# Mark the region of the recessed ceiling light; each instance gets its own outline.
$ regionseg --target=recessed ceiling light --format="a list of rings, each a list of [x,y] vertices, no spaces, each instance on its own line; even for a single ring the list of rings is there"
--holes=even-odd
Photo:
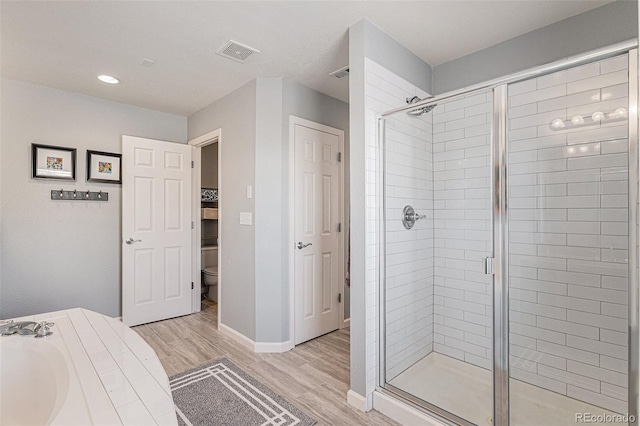
[[[99,75],[98,78],[100,80],[103,82],[111,84],[116,84],[120,82],[119,79],[116,78],[108,75]]]

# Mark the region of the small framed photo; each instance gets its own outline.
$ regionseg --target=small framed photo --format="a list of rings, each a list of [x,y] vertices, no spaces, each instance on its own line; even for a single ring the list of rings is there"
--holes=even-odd
[[[59,147],[36,144],[32,144],[32,178],[45,179],[58,179],[76,181],[76,148]]]
[[[87,181],[96,182],[120,184],[121,182],[121,154],[103,152],[87,150]]]

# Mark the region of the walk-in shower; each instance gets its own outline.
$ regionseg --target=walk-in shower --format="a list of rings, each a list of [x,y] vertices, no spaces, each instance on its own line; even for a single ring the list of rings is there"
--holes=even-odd
[[[380,243],[378,387],[446,420],[461,424],[494,425],[570,425],[591,419],[637,424],[638,374],[637,192],[638,186],[637,52],[630,43],[479,86],[475,90],[415,102],[382,115],[378,124],[380,175]]]

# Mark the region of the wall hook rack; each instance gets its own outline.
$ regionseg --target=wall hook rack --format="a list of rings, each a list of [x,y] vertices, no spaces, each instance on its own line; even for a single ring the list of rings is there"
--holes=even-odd
[[[98,191],[91,191],[65,190],[62,189],[58,190],[51,190],[51,200],[67,200],[90,201],[109,201],[108,192]]]

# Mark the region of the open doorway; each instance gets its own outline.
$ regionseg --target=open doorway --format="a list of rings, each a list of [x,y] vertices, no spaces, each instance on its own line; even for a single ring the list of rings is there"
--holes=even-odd
[[[220,257],[222,248],[221,231],[222,224],[221,215],[222,203],[219,190],[221,186],[222,166],[221,155],[221,130],[217,129],[188,142],[194,148],[192,168],[192,180],[193,184],[192,197],[193,214],[192,219],[192,249],[193,257],[192,276],[193,282],[192,303],[194,312],[200,311],[202,302],[217,304],[218,321],[220,319],[221,291],[222,286]]]
[[[218,246],[219,226],[218,203],[219,199],[218,184],[218,143],[214,142],[201,148],[201,231],[201,296],[203,300],[207,299],[215,303],[218,303]]]

